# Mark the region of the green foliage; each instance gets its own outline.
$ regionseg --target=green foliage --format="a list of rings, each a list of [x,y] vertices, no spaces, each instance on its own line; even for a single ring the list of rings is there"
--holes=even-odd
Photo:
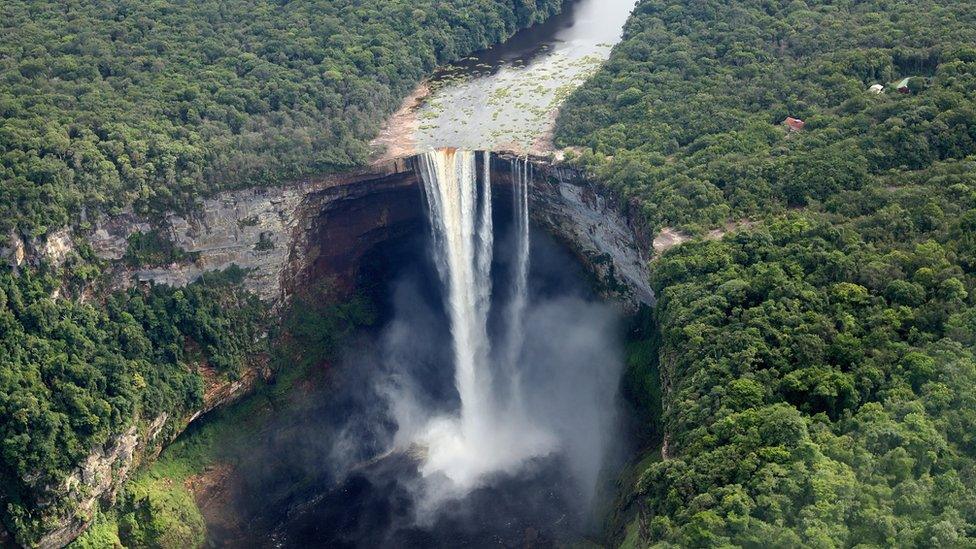
[[[24,271],[17,277],[8,272],[0,273],[0,479],[3,523],[25,545],[42,532],[45,515],[55,509],[45,505],[45,486],[55,486],[95,447],[142,419],[150,420],[165,412],[175,419],[201,405],[204,386],[196,365],[207,363],[216,370],[233,376],[248,358],[263,350],[264,342],[260,337],[266,323],[266,308],[239,285],[244,273],[235,267],[223,273],[211,274],[183,289],[154,286],[111,295],[104,304],[96,305],[50,297],[59,284],[55,275]]]
[[[129,236],[127,243],[127,248],[123,259],[131,267],[146,267],[159,266],[182,261],[191,257],[167,238],[156,231],[151,231],[147,233],[137,232]]]
[[[202,516],[187,488],[181,483],[164,478],[156,478],[146,474],[128,485],[119,504],[127,511],[119,518],[119,536],[128,547],[166,548],[185,548],[202,547],[205,540],[206,527]]]
[[[348,299],[339,299],[332,281],[322,280],[308,287],[294,296],[275,337],[274,361],[276,373],[276,383],[271,392],[278,397],[284,396],[294,380],[306,374],[310,369],[335,359],[342,343],[348,339],[355,330],[372,325],[376,320],[376,311],[373,303],[365,297],[356,295]]]
[[[0,5],[0,233],[39,236],[71,223],[88,230],[88,219],[132,205],[139,214],[157,216],[169,209],[186,210],[198,205],[202,196],[223,189],[281,182],[361,165],[369,158],[368,142],[388,114],[433,66],[491,45],[560,10],[562,0],[462,0],[455,2],[326,0],[303,2],[248,0],[182,2],[40,1],[14,0]],[[200,405],[204,388],[198,365],[235,377],[246,358],[262,352],[266,309],[241,287],[239,269],[220,277],[206,276],[198,283],[179,290],[155,287],[95,298],[90,303],[51,298],[60,283],[53,273],[0,274],[0,519],[18,541],[28,546],[50,527],[46,520],[68,510],[48,505],[47,486],[54,486],[91,450],[127,428],[164,412],[177,419]],[[120,530],[139,545],[172,533],[174,542],[196,543],[198,530],[195,515],[172,515],[185,502],[177,492],[147,490],[143,495],[128,493],[130,507],[147,520]],[[131,266],[153,266],[192,259],[157,233],[133,234],[124,259]],[[309,313],[305,336],[319,334],[305,362],[325,357],[345,328],[325,317]],[[64,275],[72,282],[89,282],[97,275],[90,264]],[[364,313],[351,307],[342,311],[355,321]],[[256,250],[268,250],[274,243],[263,237]]]
[[[259,238],[259,242],[255,246],[255,251],[266,251],[270,250],[274,248],[274,244],[273,242],[267,233],[262,233]]]
[[[106,519],[105,517],[99,516],[87,530],[70,545],[74,549],[114,549],[124,547],[119,537],[117,525],[114,521]]]
[[[976,152],[976,14],[969,3],[901,0],[835,3],[827,1],[794,2],[645,0],[640,2],[608,64],[589,83],[571,96],[558,119],[557,144],[585,147],[585,151],[576,161],[606,183],[639,200],[652,228],[671,226],[694,232],[722,225],[725,221],[815,204],[837,194],[883,180],[897,180],[899,172],[921,169],[939,160],[962,159]],[[899,94],[892,88],[880,96],[866,91],[870,85],[918,75],[912,94]],[[806,120],[805,130],[789,134],[781,124],[788,115]]]
[[[370,153],[367,142],[412,87],[436,65],[497,43],[521,28],[559,11],[561,0],[461,0],[447,3],[430,0],[321,0],[302,2],[255,0],[158,1],[154,2],[11,0],[0,6],[0,174],[5,187],[0,203],[0,235],[15,227],[27,235],[38,235],[81,219],[83,210],[116,209],[134,202],[140,213],[192,207],[201,195],[215,190],[291,180],[304,175],[341,170],[364,163]]]
[[[654,445],[659,444],[662,433],[661,389],[658,354],[660,347],[658,331],[650,308],[642,308],[631,321],[632,325],[626,347],[626,367],[621,387],[622,393],[628,403],[632,404],[641,429],[638,433],[641,445]]]
[[[660,340],[658,352],[668,459],[647,466],[639,484],[642,513],[638,544],[667,546],[826,547],[968,547],[976,545],[976,297],[976,132],[976,13],[970,4],[929,1],[795,2],[643,0],[627,26],[624,40],[598,75],[570,99],[559,120],[558,142],[585,147],[575,161],[640,205],[651,227],[675,226],[696,233],[747,216],[764,222],[716,241],[698,240],[676,247],[652,264]],[[870,84],[898,81],[912,75],[909,94],[867,92]],[[805,119],[805,130],[789,133],[779,124],[787,115]]]

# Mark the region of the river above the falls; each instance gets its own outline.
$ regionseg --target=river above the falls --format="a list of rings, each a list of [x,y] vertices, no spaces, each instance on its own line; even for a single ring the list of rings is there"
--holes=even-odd
[[[567,2],[562,13],[543,23],[521,31],[504,43],[437,70],[405,103],[404,107],[393,117],[373,145],[384,150],[387,157],[400,157],[436,148],[451,147],[543,153],[551,149],[551,136],[558,108],[569,94],[591,76],[608,57],[613,46],[621,39],[624,25],[634,6],[634,0],[579,0]]]

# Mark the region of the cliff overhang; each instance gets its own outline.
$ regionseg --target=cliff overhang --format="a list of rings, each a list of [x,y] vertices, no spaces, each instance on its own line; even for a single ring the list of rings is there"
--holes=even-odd
[[[262,298],[279,308],[287,303],[294,290],[314,278],[333,277],[341,287],[352,289],[360,259],[375,245],[422,227],[424,211],[414,156],[377,163],[359,172],[303,181],[287,186],[224,192],[204,201],[202,207],[190,215],[171,213],[155,223],[129,212],[99,220],[88,239],[97,256],[113,262],[113,287],[120,288],[150,282],[179,286],[190,283],[203,273],[236,265],[248,271],[244,284]],[[628,309],[654,301],[647,279],[647,264],[652,238],[640,223],[633,206],[573,168],[539,157],[520,157],[531,162],[534,175],[530,198],[532,220],[565,243],[594,275],[604,296]],[[139,268],[122,263],[127,241],[133,233],[156,230],[193,259],[185,262]],[[518,156],[502,152],[491,154],[493,185],[511,186],[511,164]]]

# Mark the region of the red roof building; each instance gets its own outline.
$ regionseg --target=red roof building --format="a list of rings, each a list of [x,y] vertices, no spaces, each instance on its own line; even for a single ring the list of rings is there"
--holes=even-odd
[[[799,119],[791,117],[787,117],[784,121],[783,124],[787,126],[790,131],[798,131],[802,130],[805,126],[805,122]]]

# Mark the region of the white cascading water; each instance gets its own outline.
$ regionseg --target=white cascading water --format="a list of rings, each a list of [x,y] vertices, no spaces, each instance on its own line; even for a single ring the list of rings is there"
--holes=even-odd
[[[479,308],[485,312],[486,322],[491,298],[491,280],[490,276],[493,251],[493,227],[491,201],[490,152],[483,151],[483,166],[482,189],[479,228],[478,273],[483,278],[479,282],[478,290]]]
[[[528,458],[548,453],[552,448],[552,436],[534,427],[532,420],[524,415],[517,379],[517,358],[521,345],[521,324],[527,300],[528,243],[528,184],[530,175],[528,162],[516,162],[514,185],[516,207],[517,253],[512,294],[506,317],[509,324],[505,370],[510,382],[505,395],[496,394],[490,361],[491,351],[487,328],[491,297],[491,266],[493,246],[489,152],[484,153],[484,166],[479,198],[475,152],[442,148],[420,155],[419,166],[427,202],[438,271],[447,290],[447,307],[450,320],[456,371],[455,380],[461,403],[459,417],[437,418],[431,421],[418,441],[427,448],[427,457],[422,469],[425,475],[443,473],[461,490],[474,486],[485,473],[511,469]]]
[[[488,357],[487,324],[491,289],[490,268],[493,239],[491,222],[490,185],[484,184],[481,211],[485,212],[479,219],[475,159],[474,152],[447,149],[422,155],[420,159],[421,174],[427,199],[438,268],[448,292],[448,311],[451,323],[456,369],[456,385],[462,402],[461,421],[464,433],[482,429],[480,423],[490,414],[488,397],[481,388],[491,383],[486,369],[479,367]]]
[[[506,365],[509,371],[511,392],[518,395],[520,378],[517,363],[522,346],[524,329],[523,320],[528,298],[528,276],[530,239],[529,234],[529,216],[528,195],[531,178],[531,163],[526,159],[516,159],[512,161],[511,171],[513,198],[514,224],[516,252],[512,278],[512,293],[507,310]]]

